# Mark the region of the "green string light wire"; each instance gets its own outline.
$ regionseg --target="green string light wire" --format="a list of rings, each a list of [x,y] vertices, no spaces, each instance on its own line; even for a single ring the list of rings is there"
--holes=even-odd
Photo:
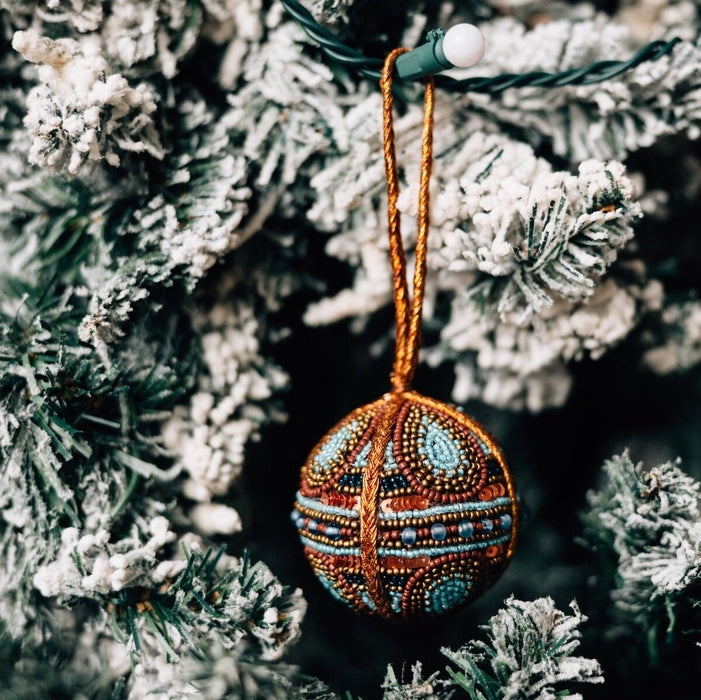
[[[647,61],[654,61],[669,53],[681,40],[675,37],[666,42],[660,40],[652,42],[641,49],[627,61],[600,61],[585,67],[572,69],[558,73],[552,73],[537,71],[521,74],[504,74],[492,77],[475,77],[460,80],[439,74],[435,78],[436,86],[452,91],[461,92],[477,92],[495,94],[514,87],[559,87],[569,85],[585,85],[597,83],[613,78]],[[325,54],[335,62],[353,68],[364,77],[379,80],[381,76],[382,59],[370,58],[341,42],[333,33],[319,25],[308,10],[296,0],[280,0],[285,9],[303,28],[309,37],[317,43]]]

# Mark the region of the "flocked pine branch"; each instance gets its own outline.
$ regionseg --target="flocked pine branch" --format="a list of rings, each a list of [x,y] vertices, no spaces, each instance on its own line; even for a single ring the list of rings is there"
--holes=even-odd
[[[669,302],[662,311],[655,331],[650,333],[650,346],[643,355],[643,363],[655,372],[662,375],[685,372],[701,363],[701,304],[696,299],[682,302]]]
[[[573,86],[550,91],[546,99],[542,89],[509,90],[498,96],[471,95],[464,100],[465,111],[483,110],[493,118],[511,129],[521,130],[524,137],[535,145],[547,142],[558,155],[574,163],[590,158],[607,159],[623,159],[631,152],[650,146],[664,136],[686,132],[690,139],[697,139],[701,133],[701,82],[698,76],[701,63],[701,49],[693,40],[676,46],[671,55],[649,62],[610,80],[589,86]],[[600,61],[622,59],[634,53],[638,46],[624,25],[612,22],[608,16],[598,15],[590,19],[551,21],[529,30],[522,23],[511,18],[503,18],[482,24],[490,50],[487,59],[468,71],[468,75],[497,75],[503,73],[525,73],[536,70],[559,72]]]
[[[489,641],[472,641],[457,650],[445,648],[441,650],[451,663],[447,668],[448,679],[441,679],[435,675],[422,679],[420,665],[413,667],[411,680],[398,680],[393,668],[389,668],[383,685],[385,700],[413,700],[448,697],[448,689],[455,691],[457,697],[465,695],[473,700],[551,700],[564,696],[579,698],[583,697],[573,690],[581,683],[600,683],[604,680],[601,667],[596,660],[574,655],[580,644],[581,634],[579,627],[586,619],[574,601],[570,604],[573,612],[570,616],[556,608],[553,599],[541,598],[528,603],[511,598],[505,601],[504,607],[490,619],[485,627]]]
[[[191,499],[199,503],[190,513],[200,532],[231,534],[241,529],[240,518],[225,506],[210,503],[214,497],[226,495],[241,473],[246,445],[251,438],[257,436],[261,425],[272,420],[283,420],[286,414],[275,406],[272,397],[287,384],[287,374],[261,356],[259,342],[261,326],[255,315],[255,306],[242,300],[231,303],[219,302],[206,315],[199,313],[193,319],[201,336],[201,349],[205,366],[199,377],[197,390],[186,404],[176,407],[171,418],[162,425],[164,443],[176,456],[188,478],[182,490]]]
[[[445,124],[439,123],[435,138],[440,147],[436,157],[437,189],[432,198],[432,243],[429,253],[428,310],[437,304],[438,314],[427,313],[428,323],[440,331],[440,343],[427,346],[423,357],[434,365],[449,359],[458,375],[453,394],[458,402],[476,396],[492,404],[537,410],[564,402],[570,390],[568,363],[589,355],[596,358],[622,341],[649,311],[660,308],[662,286],[647,280],[644,266],[639,261],[611,270],[625,245],[633,239],[633,226],[640,213],[632,184],[620,162],[588,161],[580,165],[578,175],[555,170],[526,145],[501,136],[477,133],[458,143]],[[345,207],[349,218],[344,230],[329,239],[327,252],[356,266],[354,286],[312,306],[304,318],[310,323],[327,323],[347,315],[364,314],[392,302],[384,214],[372,200],[359,212],[355,196],[378,194],[382,180],[376,166],[361,175],[350,151],[342,159],[314,177],[311,185],[319,187],[320,206],[309,214],[331,228],[335,219],[326,213]],[[399,205],[406,218],[416,214],[417,182],[411,169]],[[420,126],[420,115],[411,112],[397,122],[398,141],[404,145]],[[356,125],[368,151],[376,138],[375,129],[349,112],[349,125]],[[403,226],[408,240],[412,241],[412,218]],[[398,159],[411,158],[411,152],[404,146]],[[351,139],[355,151],[359,139]]]
[[[286,664],[269,662],[262,659],[243,644],[233,648],[214,641],[202,654],[184,656],[178,664],[137,665],[136,680],[128,689],[127,697],[131,700],[146,698],[150,700],[178,700],[183,697],[204,698],[215,700],[244,697],[259,700],[338,700],[338,696],[330,690],[323,681],[302,675],[296,667]]]
[[[3,277],[3,419],[3,469],[16,485],[3,496],[7,508],[2,541],[6,559],[14,562],[0,581],[0,592],[13,634],[19,634],[40,610],[92,601],[102,610],[132,611],[122,600],[141,606],[143,591],[167,585],[187,563],[168,554],[177,537],[164,517],[162,500],[184,484],[176,480],[182,469],[158,434],[174,406],[189,389],[194,366],[186,344],[175,339],[183,329],[184,315],[164,316],[154,324],[150,312],[132,314],[130,332],[98,351],[78,341],[76,320],[85,312],[86,297],[68,287],[57,301],[51,285],[40,291],[23,279],[42,269],[31,256],[25,256],[25,268]],[[239,468],[245,439],[270,415],[260,406],[285,379],[281,372],[265,366],[251,331],[262,323],[261,312],[279,303],[279,295],[291,290],[286,272],[269,283],[266,273],[244,263],[250,278],[247,283],[259,293],[258,320],[239,298],[238,310],[221,305],[213,314],[214,328],[204,333],[203,320],[191,319],[205,341],[205,356],[219,367],[220,352],[228,346],[236,358],[223,381],[214,373],[205,386],[219,394],[222,404],[213,425],[225,431],[239,425],[234,457]],[[261,564],[249,569],[244,562],[232,612],[246,619],[245,628],[259,641],[247,658],[266,657],[296,635],[282,631],[286,620],[297,626],[302,608],[301,598],[272,621],[275,591],[283,590]],[[52,242],[56,254],[43,256],[43,271],[49,280],[81,274],[64,256],[89,250],[91,239],[82,227],[57,228]],[[191,511],[192,524],[204,533],[219,532],[237,514],[225,504],[214,504],[205,512]],[[142,620],[136,620],[152,634],[150,648],[160,650],[165,634]],[[254,624],[243,604],[245,595],[261,612],[264,618]],[[163,495],[134,497],[143,488],[160,484]],[[237,639],[233,628],[226,628],[222,644]],[[48,622],[44,619],[32,632],[41,635]],[[136,645],[126,629],[118,637]],[[175,657],[165,653],[162,664],[172,663]],[[280,675],[282,685],[295,669]]]
[[[153,2],[132,2],[128,0],[115,0],[106,7],[102,0],[42,0],[30,3],[1,0],[0,7],[5,10],[15,28],[24,30],[32,28],[48,35],[80,40],[84,38],[97,44],[111,65],[128,77],[161,75],[168,79],[175,77],[183,60],[194,50],[199,40],[220,22],[233,35],[232,22],[245,15],[236,7],[237,3],[164,0]]]
[[[82,45],[70,39],[52,40],[32,31],[18,31],[13,38],[13,47],[29,61],[41,64],[38,73],[41,84],[32,90],[27,98],[28,110],[25,125],[34,138],[29,155],[30,162],[46,167],[51,172],[65,171],[74,177],[86,162],[103,160],[113,166],[119,165],[124,152],[144,152],[160,160],[164,152],[153,118],[157,107],[152,94],[143,82],[133,88],[123,76],[112,73],[95,43],[85,41]]]
[[[190,289],[220,257],[242,243],[262,225],[264,217],[255,217],[249,232],[242,230],[251,191],[247,185],[245,163],[237,157],[223,129],[213,126],[215,116],[196,93],[188,90],[168,117],[174,125],[168,157],[154,170],[137,170],[146,182],[153,177],[154,189],[150,189],[130,172],[122,171],[114,176],[100,170],[93,171],[85,181],[79,179],[69,183],[21,169],[7,173],[7,181],[2,183],[9,207],[0,216],[23,234],[25,251],[48,250],[70,256],[73,263],[64,271],[90,292],[90,300],[80,327],[81,338],[99,347],[119,337],[137,305],[159,288],[179,283]],[[73,227],[72,235],[61,235],[65,225]]]
[[[224,556],[223,548],[216,554],[185,551],[185,558],[164,559],[155,566],[156,557],[175,537],[164,518],[155,518],[151,524],[152,537],[143,548],[136,548],[124,538],[113,548],[106,533],[77,539],[77,533],[69,529],[64,531],[62,550],[55,561],[39,570],[33,580],[43,596],[56,598],[59,603],[75,605],[80,597],[89,597],[102,607],[116,636],[137,657],[160,650],[165,656],[177,656],[187,648],[194,653],[216,638],[224,645],[234,646],[245,636],[260,646],[259,655],[266,660],[275,660],[287,644],[297,637],[306,605],[299,590],[291,592],[282,586],[263,563],[252,564],[247,554],[239,561]]]
[[[424,678],[422,665],[419,661],[411,666],[410,674],[404,672],[398,677],[393,667],[389,665],[382,685],[383,693],[383,700],[440,700],[453,697],[452,682],[447,679],[441,678],[439,671],[425,678]]]
[[[32,60],[49,62],[39,70],[40,85],[32,93],[60,103],[34,107],[30,98],[27,121],[37,126],[34,145],[42,154],[41,162],[54,171],[66,167],[75,175],[86,159],[119,165],[124,154],[147,153],[151,158],[132,159],[116,172],[88,170],[77,202],[68,187],[26,172],[15,173],[5,186],[15,219],[35,213],[26,202],[46,198],[43,190],[65,188],[69,191],[50,202],[54,217],[67,215],[66,208],[75,208],[98,232],[101,246],[87,262],[83,281],[92,293],[90,312],[81,326],[82,338],[98,345],[119,335],[134,306],[148,296],[152,287],[180,280],[191,289],[214,263],[258,231],[278,206],[290,204],[287,189],[297,185],[300,169],[311,166],[317,153],[335,149],[335,142],[345,143],[348,134],[340,128],[339,92],[328,69],[300,53],[303,32],[289,21],[270,33],[268,44],[228,69],[232,80],[244,79],[244,86],[229,97],[229,109],[213,109],[193,86],[175,87],[174,104],[159,104],[157,120],[153,101],[142,116],[134,113],[132,89],[119,75],[108,75],[108,66],[89,39],[52,41],[29,32],[17,32],[14,44]],[[234,42],[239,48],[261,33],[252,29]],[[291,81],[279,82],[283,66],[295,76]],[[227,48],[223,61],[233,62]],[[84,119],[91,114],[96,118],[89,125]],[[146,95],[144,83],[137,88]],[[310,97],[318,89],[323,94]]]
[[[7,299],[0,322],[0,401],[0,450],[4,488],[2,498],[4,517],[2,536],[3,558],[16,564],[3,570],[0,586],[3,615],[14,633],[20,635],[31,613],[31,581],[36,568],[52,559],[58,550],[60,528],[85,526],[90,531],[110,526],[117,521],[140,479],[173,480],[179,471],[162,468],[164,451],[156,437],[161,417],[188,388],[192,364],[186,344],[179,362],[176,355],[164,363],[153,362],[154,348],[136,336],[128,338],[110,365],[79,343],[74,330],[82,301],[68,290],[60,296],[51,288],[35,290],[14,279],[3,279],[2,288],[15,294],[13,304]],[[150,499],[144,499],[129,518],[159,510]]]
[[[110,601],[112,624],[119,638],[120,630],[129,635],[127,643],[136,664],[129,681],[129,697],[175,698],[190,695],[221,698],[246,694],[256,698],[298,697],[323,698],[329,696],[323,684],[300,677],[296,667],[273,663],[298,636],[306,605],[299,590],[293,592],[281,585],[263,563],[251,564],[247,554],[240,561],[219,553],[215,556],[200,551],[191,553],[180,576],[154,590],[132,590]]]
[[[699,636],[691,613],[701,605],[701,518],[699,508],[701,485],[680,468],[680,462],[669,462],[647,469],[641,464],[634,464],[627,451],[606,461],[603,466],[603,481],[599,488],[587,494],[588,509],[583,515],[587,540],[613,567],[614,576],[611,599],[619,620],[644,634],[650,653],[654,655],[659,645],[682,634]]]
[[[71,698],[80,692],[91,698],[165,698],[198,697],[304,698],[323,700],[334,697],[321,682],[301,675],[296,667],[277,662],[277,658],[297,637],[304,604],[299,592],[291,592],[280,584],[263,563],[252,564],[246,555],[239,560],[202,551],[196,539],[188,539],[193,551],[156,587],[128,587],[94,599],[100,612],[86,625],[78,625],[69,631],[55,628],[50,642],[33,649],[7,637],[0,657],[3,673],[0,682],[1,699],[31,697],[31,693],[59,693]],[[86,562],[84,554],[95,554],[79,542],[72,558],[75,570]],[[66,592],[72,607],[80,606],[80,601]]]

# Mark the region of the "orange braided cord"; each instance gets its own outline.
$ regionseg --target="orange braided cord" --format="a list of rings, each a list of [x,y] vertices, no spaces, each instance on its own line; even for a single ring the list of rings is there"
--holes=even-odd
[[[397,329],[392,384],[394,391],[403,391],[407,389],[413,378],[418,360],[418,353],[421,341],[421,323],[426,265],[427,242],[429,223],[429,188],[432,160],[432,140],[434,97],[434,78],[427,79],[424,106],[424,116],[419,197],[418,229],[413,294],[410,310],[406,266],[406,257],[400,227],[400,219],[397,203],[399,192],[399,185],[393,124],[392,70],[397,57],[410,49],[400,48],[391,52],[387,57],[384,65],[381,83],[383,98],[383,143],[387,183],[389,246],[393,272],[393,281]]]
[[[372,443],[366,466],[363,471],[363,478],[360,502],[360,540],[361,568],[366,581],[367,590],[380,615],[387,618],[394,616],[382,584],[378,551],[378,506],[380,482],[387,446],[392,437],[396,418],[404,398],[400,393],[394,393],[388,397],[378,414],[378,419],[372,439]]]
[[[410,323],[406,345],[406,363],[403,373],[407,385],[411,383],[416,369],[421,341],[421,323],[422,317],[424,285],[426,273],[427,241],[430,222],[429,201],[429,191],[432,162],[434,93],[434,82],[431,76],[426,83],[422,140],[422,153],[420,177],[417,242],[416,243],[412,306]]]
[[[400,226],[400,218],[397,206],[399,191],[399,180],[397,167],[393,119],[392,73],[396,59],[402,54],[408,52],[408,48],[397,48],[388,55],[385,62],[380,83],[383,97],[383,144],[388,200],[387,210],[388,214],[389,247],[393,271],[393,282],[396,317],[395,359],[392,377],[392,384],[395,391],[401,391],[405,382],[402,375],[409,322],[409,297],[406,276],[406,261]]]

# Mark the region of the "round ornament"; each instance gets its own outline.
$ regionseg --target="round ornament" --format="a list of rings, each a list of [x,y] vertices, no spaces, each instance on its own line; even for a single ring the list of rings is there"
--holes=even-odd
[[[499,447],[478,423],[457,409],[410,390],[419,355],[429,222],[429,187],[432,159],[433,78],[426,80],[413,293],[410,300],[398,207],[399,185],[392,120],[392,71],[397,57],[409,49],[395,49],[386,59],[382,75],[384,152],[387,181],[389,243],[396,317],[396,340],[391,392],[351,413],[327,433],[312,451],[304,465],[292,519],[316,575],[333,596],[357,610],[393,619],[447,613],[473,600],[501,574],[514,552],[518,521],[517,503],[512,479]]]
[[[446,613],[470,602],[501,575],[514,550],[518,514],[513,482],[499,447],[476,421],[454,408],[411,391],[390,394],[351,413],[327,433],[310,454],[304,466],[292,518],[302,541],[305,553],[321,583],[336,598],[358,611],[403,618]]]

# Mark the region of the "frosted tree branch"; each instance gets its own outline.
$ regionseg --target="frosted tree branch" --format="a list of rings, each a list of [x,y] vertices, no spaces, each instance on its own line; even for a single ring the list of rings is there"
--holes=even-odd
[[[97,45],[86,39],[81,45],[70,39],[51,40],[31,31],[18,31],[13,38],[13,48],[31,62],[41,64],[37,74],[43,84],[33,89],[28,97],[28,114],[24,123],[34,138],[29,157],[30,161],[57,173],[65,170],[69,176],[75,176],[87,161],[95,162],[105,159],[109,165],[118,166],[125,153],[146,153],[161,160],[165,154],[152,117],[157,108],[152,94],[144,83],[132,88],[123,76],[111,72]]]
[[[642,464],[633,464],[627,451],[606,461],[603,466],[603,480],[600,488],[587,493],[588,510],[583,516],[589,542],[605,556],[611,557],[616,567],[616,577],[611,595],[615,608],[624,619],[628,619],[648,633],[652,630],[654,641],[658,642],[658,630],[665,627],[670,633],[678,625],[686,625],[682,618],[676,621],[676,612],[699,605],[698,586],[701,579],[701,521],[699,507],[701,484],[680,469],[680,462],[669,462],[645,470]]]

